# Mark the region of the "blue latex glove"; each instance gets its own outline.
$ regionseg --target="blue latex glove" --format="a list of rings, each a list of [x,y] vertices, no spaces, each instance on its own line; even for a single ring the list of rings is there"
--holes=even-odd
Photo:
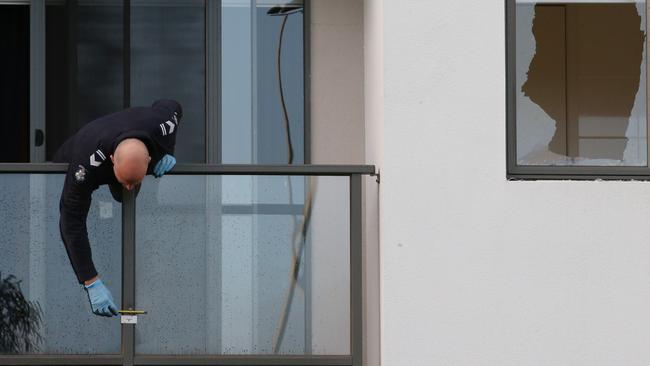
[[[154,176],[158,178],[163,176],[166,173],[171,170],[176,163],[176,159],[172,156],[168,154],[166,154],[156,165],[154,169]]]
[[[90,302],[93,313],[100,316],[112,317],[118,315],[117,307],[115,304],[110,292],[100,279],[98,279],[90,285],[83,285],[86,291]]]

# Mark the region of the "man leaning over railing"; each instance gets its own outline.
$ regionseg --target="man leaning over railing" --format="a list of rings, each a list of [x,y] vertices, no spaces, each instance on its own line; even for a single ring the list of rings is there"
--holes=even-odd
[[[92,193],[101,185],[108,184],[113,198],[122,203],[122,189],[139,191],[140,185],[146,174],[152,174],[158,178],[166,173],[177,163],[173,156],[177,130],[182,116],[182,108],[178,102],[171,100],[158,100],[149,107],[134,107],[93,120],[84,126],[61,146],[54,157],[54,162],[64,162],[69,164],[60,201],[60,232],[71,264],[79,282],[86,290],[93,314],[104,316],[115,316],[119,313],[110,292],[100,279],[93,263],[86,225],[86,221],[91,202]]]

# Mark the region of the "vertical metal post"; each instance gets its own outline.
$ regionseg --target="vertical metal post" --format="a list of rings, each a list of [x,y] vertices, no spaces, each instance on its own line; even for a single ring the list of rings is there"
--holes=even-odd
[[[258,145],[259,147],[258,130],[258,58],[257,45],[258,37],[257,0],[250,0],[251,28],[251,110],[251,160],[250,164],[258,164],[260,161]]]
[[[352,362],[353,366],[363,366],[363,332],[362,305],[363,293],[362,278],[363,274],[362,265],[362,232],[362,175],[354,174],[350,176],[350,331],[350,335]]]
[[[30,45],[30,75],[29,86],[30,110],[29,114],[30,118],[30,163],[36,163],[45,162],[45,145],[36,146],[36,131],[40,130],[45,133],[45,44],[45,0],[31,0],[29,9]],[[30,237],[29,246],[29,290],[30,300],[38,302],[41,306],[46,307],[46,246],[46,233],[43,224],[45,220],[47,191],[46,190],[46,176],[38,174],[29,174],[29,191],[30,195],[29,210],[29,233]]]
[[[303,30],[303,67],[304,119],[304,164],[311,164],[311,109],[311,41],[311,1],[305,0],[304,5]]]
[[[506,24],[505,30],[506,44],[506,109],[507,113],[506,146],[506,164],[507,172],[511,173],[512,169],[516,167],[517,163],[516,142],[516,58],[515,51],[516,37],[515,32],[516,0],[505,0]]]
[[[222,322],[222,293],[221,280],[223,276],[221,262],[222,252],[221,241],[221,232],[222,218],[221,214],[222,200],[221,176],[206,175],[205,179],[206,185],[206,221],[207,237],[205,253],[206,265],[206,284],[205,288],[206,300],[206,351],[214,354],[222,352],[221,326]],[[205,37],[207,78],[206,83],[206,162],[210,164],[220,164],[222,159],[221,134],[221,23],[222,0],[205,0],[205,12],[206,32]]]
[[[303,164],[311,164],[311,99],[310,94],[311,82],[310,53],[311,5],[309,0],[304,0],[303,27],[303,111],[304,115],[303,119],[304,123],[303,128]],[[312,354],[312,338],[313,326],[312,321],[313,315],[312,308],[313,304],[312,299],[312,260],[311,237],[309,234],[305,239],[307,242],[304,255],[304,261],[305,317],[305,354]],[[311,188],[310,179],[320,179],[315,176],[305,179],[305,193]]]
[[[45,161],[45,145],[35,146],[36,135],[36,131],[40,129],[45,134],[45,62],[45,0],[32,0],[30,3],[30,18],[29,22],[30,30],[30,84],[29,88],[30,98],[30,162],[36,163]]]
[[[647,34],[650,29],[650,21],[648,18],[648,8],[650,8],[650,1],[646,1],[643,10],[645,13],[645,32],[646,34],[644,48],[645,46],[645,80],[641,80],[641,89],[645,84],[645,96],[648,101],[648,92],[650,91],[650,87],[648,84],[648,79],[650,76],[650,62],[648,62],[648,53],[650,53],[649,43]],[[646,160],[646,166],[650,166],[650,144],[648,144],[648,136],[650,136],[650,110],[646,103],[646,115],[645,113],[646,121],[645,138]]]
[[[132,310],[135,309],[135,258],[136,254],[135,245],[135,222],[136,218],[135,213],[136,209],[135,192],[123,189],[122,220],[122,309]],[[131,4],[130,0],[123,0],[123,108],[130,108],[131,100],[130,86],[131,50]],[[122,324],[121,328],[122,332],[122,345],[121,347],[124,366],[132,366],[134,362],[135,346],[135,324]]]
[[[123,189],[122,218],[122,305],[121,309],[131,310],[135,309],[135,257],[136,253],[135,248],[135,214],[136,208],[135,195],[134,191],[129,191]],[[134,324],[122,324],[122,347],[123,365],[129,366],[133,365],[134,358],[135,332]]]
[[[250,36],[251,58],[251,130],[251,160],[248,164],[258,164],[261,160],[259,156],[258,121],[258,57],[257,46],[258,37],[257,0],[250,0]],[[253,204],[258,199],[259,191],[259,176],[251,176],[251,203],[253,207],[251,218],[251,245],[250,252],[253,258],[257,258],[258,250],[255,244],[259,242],[257,228],[259,216],[257,211],[257,207]],[[250,284],[251,292],[257,287],[256,277],[260,273],[255,271],[258,267],[258,263],[253,260],[251,268],[251,280]],[[253,346],[256,340],[261,335],[253,320],[251,323],[251,346]],[[250,311],[251,317],[254,320],[256,316],[256,312],[252,303],[246,310]]]
[[[301,281],[304,291],[304,340],[304,350],[305,354],[313,354],[312,340],[313,328],[313,299],[312,282],[313,278],[312,273],[312,238],[310,224],[305,216],[302,216],[308,229],[305,233],[304,242],[304,252],[302,260],[302,264],[304,274]],[[309,192],[316,185],[311,182],[314,182],[320,178],[317,176],[303,176],[303,185],[305,192],[304,198],[303,211],[308,215],[312,214],[304,210],[305,205],[312,205],[312,210],[314,202],[308,202],[308,199],[315,200],[314,192]]]
[[[221,163],[221,60],[221,0],[206,0],[205,4],[206,24],[205,44],[206,50],[206,68],[207,72],[206,87],[206,162],[212,164],[217,164]]]

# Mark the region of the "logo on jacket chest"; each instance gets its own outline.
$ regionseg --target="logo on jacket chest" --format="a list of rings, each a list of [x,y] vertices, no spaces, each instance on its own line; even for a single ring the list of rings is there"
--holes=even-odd
[[[77,170],[74,175],[77,182],[80,183],[84,182],[86,178],[86,174],[87,172],[85,168],[81,165],[79,165]]]

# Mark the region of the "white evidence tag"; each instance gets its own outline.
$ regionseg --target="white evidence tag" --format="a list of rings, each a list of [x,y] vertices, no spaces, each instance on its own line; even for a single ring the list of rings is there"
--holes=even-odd
[[[121,323],[124,324],[137,324],[137,315],[121,315]]]

